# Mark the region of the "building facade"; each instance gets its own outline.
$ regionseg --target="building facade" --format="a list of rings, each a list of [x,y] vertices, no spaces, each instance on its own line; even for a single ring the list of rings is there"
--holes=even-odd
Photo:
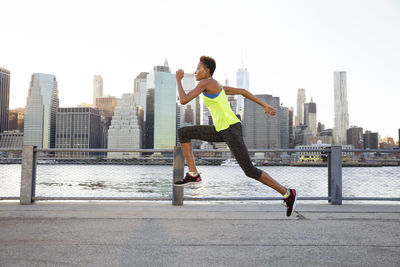
[[[365,149],[378,149],[379,141],[379,137],[377,132],[372,132],[367,130],[367,132],[366,130],[363,136],[364,148]]]
[[[304,125],[304,104],[306,100],[305,91],[305,89],[301,88],[299,89],[298,90],[297,94],[296,119],[295,124],[298,125]]]
[[[197,125],[201,125],[203,122],[203,105],[201,96],[199,96],[194,99],[185,105],[180,105],[179,101],[178,104],[180,107],[180,114],[179,121],[180,127]],[[194,89],[196,85],[196,80],[194,74],[190,73],[185,73],[182,82],[183,89],[187,93]]]
[[[23,140],[24,136],[23,132],[19,130],[13,130],[11,131],[4,131],[1,133],[0,134],[0,148],[22,148],[23,144]]]
[[[93,80],[93,108],[96,108],[97,106],[97,104],[96,99],[102,96],[103,96],[103,80],[101,76],[99,75],[94,75]]]
[[[209,110],[204,103],[203,101],[203,125],[213,125],[213,124]]]
[[[147,75],[150,73],[146,72],[141,72],[134,80],[134,100],[136,104],[137,105],[142,107],[145,114],[146,106],[146,96],[147,96],[146,92],[147,88],[146,89],[147,79]]]
[[[305,140],[304,145],[310,145],[322,143],[325,144],[332,144],[332,136],[319,136],[305,135]]]
[[[146,120],[145,124],[146,134],[146,148],[163,149],[172,149],[176,143],[176,102],[177,98],[176,91],[176,84],[175,75],[171,74],[167,60],[163,66],[155,66],[153,71],[147,75],[147,89],[146,112]]]
[[[134,100],[134,94],[123,94],[123,95],[116,108],[112,120],[110,128],[108,130],[108,149],[137,149],[141,148],[142,129],[141,129],[138,118],[137,106]],[[108,152],[108,158],[135,158],[139,157],[139,153],[131,152]]]
[[[297,125],[295,128],[295,141],[294,139],[295,146],[301,145],[305,145],[306,143],[305,139],[306,131],[307,126],[303,125]]]
[[[346,133],[347,137],[346,136],[347,143],[348,145],[352,145],[355,149],[363,149],[364,147],[363,133],[363,129],[364,128],[360,127],[353,126],[348,129],[347,129]]]
[[[280,118],[279,114],[280,102],[279,97],[274,97],[270,95],[255,95],[264,102],[272,106],[276,110],[278,111],[276,116],[267,117],[264,112],[264,109],[257,104],[251,101],[246,98],[244,102],[243,127],[243,134],[244,140],[248,148],[268,149],[271,148],[280,148],[281,143],[280,140]]]
[[[8,130],[11,131],[16,130],[23,131],[24,129],[24,117],[25,109],[23,108],[15,108],[17,109],[9,110],[9,125]]]
[[[107,128],[107,130],[111,123],[112,117],[114,115],[114,111],[118,103],[119,99],[113,96],[103,96],[96,98],[96,106],[101,116],[104,117]]]
[[[244,69],[243,65],[236,73],[236,87],[239,88],[245,89],[249,91],[249,73],[245,67]],[[244,105],[244,97],[240,95],[237,95],[236,97],[237,103],[236,108],[236,112],[234,113],[239,114],[243,119]]]
[[[309,103],[305,103],[304,106],[304,125],[306,125],[313,135],[317,135],[318,132],[317,127],[317,114],[316,103],[313,102],[311,98],[311,102]]]
[[[280,148],[289,148],[289,111],[287,107],[280,106],[279,111],[279,115],[278,113],[279,118],[280,136]]]
[[[1,133],[8,130],[9,112],[9,108],[10,86],[10,71],[6,69],[0,67],[0,133]]]
[[[294,111],[293,107],[289,107],[288,109],[289,121],[289,148],[294,148],[295,144],[294,146],[295,133],[294,135],[295,125],[295,118]]]
[[[134,80],[134,100],[138,109],[139,123],[142,130],[142,135],[141,139],[142,141],[141,148],[145,148],[146,146],[146,136],[145,127],[146,113],[147,91],[147,78],[148,72],[141,72]]]
[[[91,108],[67,107],[65,108],[58,108],[56,116],[56,148],[69,148],[78,149],[101,148],[101,133],[100,129],[101,119],[98,110]],[[85,158],[89,157],[89,152],[57,152],[57,157],[64,157]]]
[[[281,148],[289,148],[289,109],[286,107],[280,106],[279,109],[279,115],[278,113],[279,119],[280,139],[281,144],[280,147]]]
[[[55,148],[56,121],[56,114],[59,106],[58,91],[56,77],[50,74],[36,73],[31,76],[30,86],[24,118],[24,145],[31,145],[36,146],[39,148]]]
[[[347,91],[347,83],[346,72],[334,72],[334,116],[333,139],[333,143],[336,145],[345,145],[347,142],[346,130],[349,128],[349,116],[348,112]]]

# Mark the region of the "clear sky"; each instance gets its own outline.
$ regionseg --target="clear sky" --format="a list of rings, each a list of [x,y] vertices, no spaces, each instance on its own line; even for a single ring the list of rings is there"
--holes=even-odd
[[[373,1],[364,0],[254,1],[181,0],[111,1],[88,1],[0,0],[1,19],[2,23],[0,35],[0,66],[11,71],[11,85],[10,108],[25,107],[31,74],[38,72],[56,75],[59,87],[60,107],[75,106],[83,102],[92,103],[92,75],[99,74],[104,78],[104,93],[119,97],[124,93],[133,92],[133,80],[141,71],[151,71],[154,65],[162,65],[167,56],[172,71],[182,68],[187,72],[193,72],[201,55],[209,55],[217,60],[217,68],[214,77],[222,82],[227,76],[232,87],[236,85],[235,73],[241,66],[243,53],[244,63],[250,74],[250,91],[255,94],[270,94],[280,97],[284,106],[296,106],[297,88],[305,88],[307,101],[312,97],[317,104],[317,119],[329,128],[333,126],[333,71],[346,71],[350,125],[356,125],[372,131],[378,131],[382,137],[391,136],[397,138],[397,130],[400,126],[399,110],[400,96],[400,1],[379,0]]]

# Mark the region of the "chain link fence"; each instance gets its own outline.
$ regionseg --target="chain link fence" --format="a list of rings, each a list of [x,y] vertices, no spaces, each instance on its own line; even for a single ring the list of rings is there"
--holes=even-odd
[[[20,192],[21,178],[21,154],[22,150],[14,149],[16,150],[8,149],[0,149],[0,200],[6,200],[19,199]]]
[[[400,198],[400,150],[395,150],[388,152],[377,152],[365,150],[360,151],[349,150],[352,156],[348,158],[344,158],[342,173],[343,197],[348,200],[361,200],[364,198],[369,198],[378,200],[382,198]]]
[[[127,198],[138,199],[142,198],[157,199],[171,199],[172,190],[173,152],[167,152],[79,152],[39,152],[37,161],[36,182],[36,199],[56,198]],[[186,186],[184,194],[186,200],[205,200],[215,198],[250,199],[254,198],[275,199],[281,199],[280,195],[272,189],[246,176],[229,151],[225,150],[206,152],[199,150],[194,151],[196,163],[203,179],[202,184],[191,186]],[[317,163],[298,165],[299,154],[295,152],[285,152],[274,151],[270,152],[249,152],[254,165],[267,173],[284,186],[296,188],[301,192],[301,197],[324,199],[328,199],[328,170],[326,161]],[[188,171],[187,165],[184,172]]]
[[[198,185],[186,186],[184,195],[186,199],[205,198],[243,198],[247,199],[256,198],[260,198],[281,199],[280,194],[256,180],[251,178],[247,177],[230,152],[204,152],[196,150],[193,155],[197,160],[197,168],[202,177],[202,183]],[[267,152],[254,152],[250,151],[250,156],[253,163],[256,167],[264,171],[281,184],[287,187],[298,189],[302,197],[317,198],[321,199],[328,198],[328,171],[327,162],[321,162],[310,164],[298,165],[298,154],[295,152],[281,152],[277,151]],[[186,167],[184,171],[189,171]]]
[[[53,198],[84,197],[90,199],[102,198],[149,199],[170,200],[172,189],[172,167],[173,157],[172,152],[167,153],[111,152],[40,152],[38,156],[36,178],[36,198]]]
[[[107,150],[97,151],[92,150],[76,152],[38,149],[35,182],[34,199],[39,200],[64,199],[94,199],[171,200],[173,196],[172,184],[174,155],[172,150],[137,150],[133,152],[111,152]],[[196,164],[203,180],[201,184],[184,187],[184,200],[254,200],[261,199],[278,200],[282,197],[272,189],[253,179],[247,177],[227,149],[215,150],[194,150]],[[340,172],[342,180],[341,197],[345,200],[400,200],[400,151],[380,152],[344,150]],[[254,165],[267,173],[281,184],[298,190],[300,199],[325,200],[330,199],[329,186],[329,170],[327,158],[323,152],[318,156],[313,155],[304,161],[304,153],[296,151],[262,150],[250,151],[250,156]],[[21,183],[21,151],[12,151],[0,150],[0,199],[19,199]],[[185,166],[185,173],[189,169]]]

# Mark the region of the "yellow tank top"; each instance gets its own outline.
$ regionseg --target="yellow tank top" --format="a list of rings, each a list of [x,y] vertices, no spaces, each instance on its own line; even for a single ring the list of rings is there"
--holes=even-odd
[[[232,110],[225,93],[224,88],[220,85],[222,89],[219,94],[207,94],[203,92],[204,103],[210,111],[213,121],[215,127],[217,132],[227,129],[231,125],[240,122],[240,121],[237,117]]]

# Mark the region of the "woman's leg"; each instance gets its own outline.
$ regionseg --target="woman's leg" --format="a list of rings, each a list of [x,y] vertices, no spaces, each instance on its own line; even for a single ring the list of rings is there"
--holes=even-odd
[[[200,125],[202,126],[191,126],[180,128],[178,131],[178,135],[181,145],[182,151],[186,160],[187,165],[189,169],[189,172],[198,172],[196,167],[192,150],[192,146],[191,139],[195,139],[212,142],[223,142],[221,135],[216,131],[214,126]]]
[[[181,143],[181,145],[182,151],[186,160],[189,171],[189,172],[193,172],[197,173],[198,172],[194,161],[194,158],[192,150],[192,143],[190,142],[186,142],[188,143]]]
[[[263,171],[262,170],[262,174],[258,181],[272,188],[278,192],[282,195],[285,195],[287,192],[287,188],[283,186],[275,180],[267,173]]]
[[[270,175],[254,166],[249,156],[247,148],[243,140],[242,132],[242,128],[240,123],[229,126],[231,127],[226,130],[222,131],[221,134],[228,145],[232,153],[236,159],[238,163],[245,173],[248,176],[255,179],[279,192],[280,194],[285,195],[287,191],[287,189],[276,181]]]

